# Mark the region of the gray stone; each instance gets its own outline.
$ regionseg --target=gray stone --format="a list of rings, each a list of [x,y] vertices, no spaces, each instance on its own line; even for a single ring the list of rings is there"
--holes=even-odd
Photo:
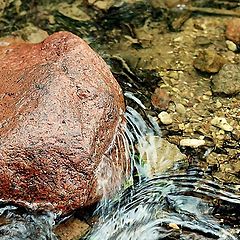
[[[217,75],[213,76],[212,83],[212,91],[217,94],[235,95],[240,93],[240,65],[236,64],[225,64]]]

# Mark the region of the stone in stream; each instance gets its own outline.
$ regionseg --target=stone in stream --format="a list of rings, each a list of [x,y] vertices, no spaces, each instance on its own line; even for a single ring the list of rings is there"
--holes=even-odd
[[[119,185],[120,179],[125,176],[126,158],[123,147],[123,134],[125,126],[124,113],[125,109],[122,91],[114,78],[105,62],[80,38],[68,32],[59,32],[50,36],[42,42],[38,44],[6,40],[1,42],[0,53],[0,181],[0,200],[30,207],[39,210],[51,210],[65,214],[77,208],[90,205],[98,201],[104,191],[109,192]]]
[[[239,45],[240,43],[240,19],[238,18],[234,18],[230,20],[229,21],[226,26],[226,31],[225,36],[226,34],[226,38]]]

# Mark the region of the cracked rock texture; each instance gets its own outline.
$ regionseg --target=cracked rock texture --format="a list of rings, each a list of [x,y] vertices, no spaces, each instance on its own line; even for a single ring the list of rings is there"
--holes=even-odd
[[[121,136],[125,126],[124,113],[124,101],[121,90],[106,64],[82,39],[68,32],[59,32],[50,36],[41,43],[35,44],[7,40],[1,44],[0,51],[0,140],[0,179],[1,185],[0,192],[1,200],[16,203],[36,209],[51,210],[65,214],[77,208],[90,205],[97,201],[107,186],[111,183],[111,189],[118,185],[121,178],[124,174],[125,157]],[[104,180],[104,184],[100,181]]]

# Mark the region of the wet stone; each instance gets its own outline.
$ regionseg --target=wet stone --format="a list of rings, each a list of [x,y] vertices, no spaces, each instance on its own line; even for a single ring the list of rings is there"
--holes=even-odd
[[[240,65],[238,64],[225,64],[221,70],[217,75],[213,76],[212,83],[212,91],[217,94],[235,95],[240,93]]]
[[[224,58],[215,52],[215,51],[209,49],[207,50],[201,51],[197,56],[193,63],[193,66],[198,70],[202,72],[212,73],[216,73],[220,71],[225,62]]]
[[[176,111],[182,115],[184,115],[186,113],[186,109],[184,105],[180,103],[176,103],[175,105],[176,109]]]
[[[232,41],[237,44],[240,44],[240,18],[233,18],[233,19],[229,21],[226,27],[226,38]]]
[[[15,32],[16,35],[21,36],[21,38],[27,40],[28,42],[35,43],[39,43],[43,41],[44,39],[48,37],[48,33],[45,31],[37,27],[32,24],[28,24],[27,26]]]
[[[227,47],[229,50],[234,52],[237,51],[237,47],[235,43],[229,40],[226,40],[226,43]]]
[[[232,131],[233,129],[233,127],[227,122],[226,118],[222,117],[214,117],[211,121],[211,123],[212,125],[217,127],[225,131]]]
[[[77,208],[90,205],[98,201],[104,190],[101,178],[111,190],[119,184],[124,172],[125,154],[121,154],[123,150],[119,136],[124,131],[125,123],[123,115],[125,110],[122,92],[117,82],[112,75],[107,65],[82,39],[68,32],[60,32],[52,35],[39,44],[11,41],[0,47],[0,127],[0,179],[1,185],[0,192],[1,200],[30,207],[36,209],[51,210],[65,214]],[[116,137],[120,140],[115,144]],[[100,167],[107,165],[108,169]]]
[[[186,139],[182,139],[180,142],[180,146],[186,146],[190,147],[195,148],[205,145],[206,141],[205,143],[205,140],[201,139],[197,139],[185,138]]]
[[[162,111],[158,116],[158,117],[163,124],[168,125],[172,123],[173,121],[173,120],[170,114],[165,111]]]
[[[152,105],[156,108],[161,110],[165,110],[168,109],[169,104],[170,100],[170,97],[168,92],[164,89],[160,88],[156,88],[156,89],[153,94],[151,98]]]

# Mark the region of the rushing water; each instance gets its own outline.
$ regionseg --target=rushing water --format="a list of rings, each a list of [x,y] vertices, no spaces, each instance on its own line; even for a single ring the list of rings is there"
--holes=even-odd
[[[227,204],[232,211],[239,211],[240,201],[239,196],[234,194],[230,189],[223,188],[219,185],[211,181],[205,180],[194,174],[186,175],[164,175],[150,179],[145,180],[132,188],[125,191],[121,194],[117,200],[109,202],[110,207],[107,214],[102,216],[101,221],[88,238],[91,240],[105,239],[110,240],[146,240],[169,239],[212,239],[237,240],[237,230],[225,225],[221,225],[221,220],[214,217],[214,209],[218,207],[209,202],[216,202],[219,204]]]
[[[130,179],[131,186],[123,191],[118,193],[115,199],[102,201],[95,213],[100,217],[99,221],[88,236],[85,238],[88,240],[147,240],[170,239],[209,239],[236,240],[240,238],[239,219],[240,221],[240,195],[235,194],[235,189],[225,186],[225,187],[218,183],[208,180],[200,170],[191,170],[176,174],[165,173],[154,177],[149,175],[147,169],[149,168],[148,164],[142,162],[141,156],[135,150],[135,146],[141,144],[140,148],[144,148],[144,140],[148,136],[161,136],[161,131],[153,118],[148,117],[148,121],[144,120],[140,114],[132,108],[128,107],[126,113],[128,124],[126,135],[130,144],[128,150],[131,157],[132,167],[132,173]],[[130,98],[136,102],[140,107],[144,108],[141,102],[131,94],[127,92],[126,97]],[[153,151],[149,156],[154,157],[154,146],[152,146]],[[233,218],[236,222],[230,222]]]
[[[143,119],[142,115],[131,107],[127,107],[126,116],[128,124],[125,135],[126,140],[125,145],[126,150],[131,157],[130,176],[126,181],[122,189],[116,195],[113,199],[104,198],[96,210],[95,213],[99,220],[85,239],[90,240],[146,240],[169,239],[211,239],[236,240],[240,238],[240,231],[239,227],[240,215],[240,195],[235,194],[236,190],[212,181],[207,178],[200,170],[192,170],[178,171],[176,163],[166,164],[173,167],[169,170],[163,169],[162,173],[153,175],[149,173],[149,166],[148,162],[144,162],[141,155],[136,149],[144,149],[146,146],[144,140],[147,137],[161,137],[161,131],[158,125],[152,117],[147,116]],[[0,209],[0,239],[9,239],[14,240],[27,239],[31,240],[57,239],[52,231],[55,223],[56,216],[50,213],[46,214],[36,214],[33,212],[27,212],[23,209],[13,206],[2,205]],[[135,102],[144,110],[144,105],[135,97],[130,93],[126,93],[125,96]],[[154,158],[155,150],[154,140],[151,143],[152,154],[148,154],[148,158]],[[165,159],[169,160],[166,155]]]

